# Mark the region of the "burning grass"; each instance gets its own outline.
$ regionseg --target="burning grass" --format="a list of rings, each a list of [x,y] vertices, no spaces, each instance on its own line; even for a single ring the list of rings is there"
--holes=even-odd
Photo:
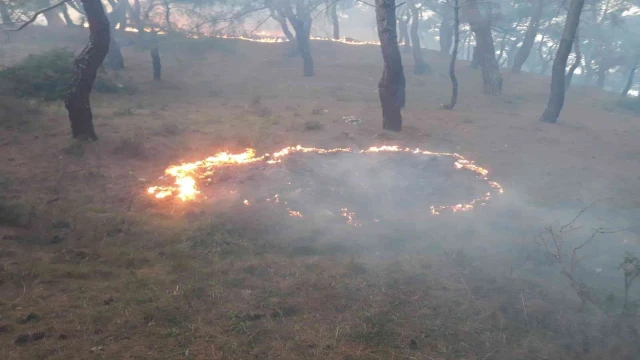
[[[298,146],[257,157],[253,148],[239,154],[220,153],[201,161],[172,166],[166,169],[165,174],[173,184],[152,186],[147,189],[148,194],[158,199],[178,199],[184,202],[208,198],[209,194],[203,193],[205,187],[216,189],[224,170],[239,166],[250,166],[249,171],[279,172],[283,168],[292,173],[279,180],[279,190],[267,189],[254,200],[242,200],[246,205],[262,201],[268,202],[275,206],[283,207],[290,216],[303,217],[306,211],[301,211],[300,207],[306,204],[313,204],[317,213],[340,214],[349,225],[360,226],[363,220],[357,218],[364,210],[368,210],[364,221],[377,223],[394,214],[405,213],[400,209],[409,207],[413,212],[437,215],[444,211],[463,212],[485,204],[492,196],[503,192],[502,186],[486,178],[489,172],[458,154],[450,153],[437,153],[394,146],[373,147],[356,153],[347,148],[323,149]],[[424,177],[424,171],[433,166],[428,163],[412,163],[391,155],[420,156],[433,160],[442,157],[453,158],[453,169],[468,171],[485,183],[486,188],[478,194],[469,193],[466,189],[446,189],[450,187],[462,186],[460,182],[452,185],[452,178],[442,178],[440,165],[434,174],[429,174],[430,179]],[[419,169],[404,179],[392,178],[394,170],[380,180],[381,174],[377,167],[389,168],[394,166],[394,161],[406,162],[405,167]],[[301,157],[302,156],[330,156],[332,162],[318,165],[317,158],[309,160],[316,165],[308,165]],[[330,169],[337,175],[324,174],[316,169],[322,167]],[[370,168],[360,169],[355,164],[367,162]],[[405,192],[399,193],[388,184],[396,184]],[[446,191],[452,192],[450,199],[439,196]],[[374,208],[385,208],[388,204],[391,208],[377,213]],[[292,167],[288,165],[289,157],[299,166]],[[410,174],[404,169],[396,169],[398,174]],[[263,179],[259,182],[277,183]],[[306,192],[307,196],[300,196],[300,192]],[[292,195],[283,197],[279,193]],[[283,183],[292,186],[282,187]],[[454,203],[446,206],[447,201]],[[419,183],[410,183],[413,179]],[[364,160],[354,159],[359,156]],[[386,195],[376,196],[381,193]]]
[[[291,120],[280,101],[268,101],[280,125],[247,114],[247,100],[232,97],[202,99],[174,90],[166,98],[149,88],[149,100],[172,106],[149,117],[134,113],[104,122],[100,114],[114,114],[113,101],[96,101],[96,123],[105,135],[100,141],[77,148],[82,158],[58,150],[69,144],[66,114],[56,115],[49,131],[10,134],[19,140],[3,148],[13,160],[4,162],[2,170],[14,184],[7,192],[14,200],[37,205],[38,219],[28,229],[0,227],[0,351],[7,359],[138,358],[269,359],[529,359],[636,359],[638,341],[632,326],[623,322],[587,322],[592,314],[578,313],[576,304],[541,290],[541,286],[498,274],[487,274],[475,264],[482,261],[461,251],[448,257],[442,250],[473,238],[490,247],[493,233],[482,233],[480,223],[509,223],[493,205],[482,211],[464,211],[453,216],[429,217],[435,221],[418,223],[413,216],[357,227],[347,224],[347,215],[368,207],[350,202],[364,197],[352,186],[344,197],[351,205],[334,204],[335,221],[320,223],[312,215],[316,203],[293,205],[302,196],[285,190],[297,190],[283,180],[290,178],[301,187],[318,176],[310,170],[346,157],[353,160],[394,158],[389,165],[419,165],[431,158],[402,151],[372,154],[341,152],[326,154],[292,152],[279,163],[232,164],[213,167],[211,186],[195,175],[197,199],[184,202],[170,195],[162,201],[145,193],[150,186],[175,186],[173,175],[161,181],[148,181],[162,172],[168,161],[210,147],[274,149],[299,141],[333,147],[361,146],[377,132],[378,107],[361,111],[343,102],[331,106],[331,116],[324,117],[325,131],[303,132],[299,117]],[[533,146],[530,128],[517,132],[523,116],[506,119],[497,104],[486,110],[474,96],[466,98],[474,112],[467,114],[477,122],[461,122],[460,131],[445,138],[498,169],[506,182],[507,170],[533,176],[546,169],[535,163],[523,163],[513,143]],[[424,116],[407,110],[408,132],[379,135],[374,140],[423,146],[422,130],[408,127],[418,123],[434,135],[428,143],[447,149],[437,138],[460,124],[455,117],[440,118],[436,110]],[[193,69],[199,81],[206,74],[232,95],[240,91],[220,74],[241,73],[246,66],[234,58],[230,62]],[[144,160],[112,154],[124,134],[132,134],[138,127],[145,129],[145,147],[150,156]],[[444,156],[438,159],[453,176],[495,192],[480,174],[465,167],[455,171],[456,158]],[[594,162],[586,148],[559,149],[556,142],[547,146],[564,168],[588,164],[562,155],[578,151]],[[576,146],[583,143],[607,156],[607,166],[615,157],[577,132],[561,133]],[[369,120],[356,127],[329,119],[356,113]],[[370,71],[359,60],[357,67],[336,73],[341,77],[348,73],[364,80]],[[279,194],[276,206],[261,195],[275,184]],[[545,183],[545,194],[571,193],[560,183],[551,188]],[[279,72],[276,80],[268,78],[267,89],[285,78],[295,84],[296,79]],[[543,162],[555,161],[541,147],[535,147]],[[126,71],[147,74],[132,60]],[[314,96],[294,86],[295,95],[311,100]],[[436,93],[420,93],[420,102],[437,98]],[[338,136],[343,129],[355,133],[355,140]],[[297,109],[308,113],[315,104],[304,103]],[[489,113],[482,121],[476,116],[478,107]],[[329,89],[317,88],[329,103]],[[179,132],[163,124],[178,121]],[[22,323],[33,312],[40,320]],[[525,180],[512,177],[515,186],[524,186]],[[502,139],[514,139],[504,152]],[[18,236],[31,236],[39,241],[25,242]],[[246,193],[263,179],[271,181]],[[212,114],[226,121],[208,122]],[[428,214],[429,202],[418,202]],[[428,175],[442,174],[438,165]],[[526,237],[529,233],[518,231],[513,237]],[[180,72],[175,78],[194,76]],[[292,217],[288,210],[304,215]],[[509,119],[514,127],[502,125]]]

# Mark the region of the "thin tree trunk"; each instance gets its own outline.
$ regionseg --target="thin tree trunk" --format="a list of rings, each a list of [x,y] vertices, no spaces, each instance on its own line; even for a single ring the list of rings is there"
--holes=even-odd
[[[459,0],[454,0],[454,37],[453,50],[451,55],[451,59],[449,67],[449,75],[451,80],[452,86],[452,94],[451,99],[449,104],[444,106],[445,110],[446,109],[452,110],[457,103],[458,89],[458,83],[457,78],[455,74],[455,66],[457,57],[459,42]]]
[[[152,46],[150,49],[150,54],[152,62],[153,72],[153,79],[157,81],[161,81],[161,61],[159,53],[159,47],[158,40],[154,32],[152,35]]]
[[[500,64],[504,55],[506,48],[507,39],[509,36],[507,32],[506,31],[503,35],[503,37],[500,44],[500,50],[496,60],[497,61],[499,65]]]
[[[503,80],[498,63],[496,60],[493,38],[491,32],[490,20],[484,17],[480,12],[478,8],[477,0],[467,0],[466,4],[463,8],[466,12],[471,28],[475,35],[477,46],[477,59],[482,71],[483,85],[484,94],[496,96],[501,94]]]
[[[538,5],[535,12],[532,16],[528,25],[522,44],[515,55],[514,62],[512,69],[512,73],[520,73],[523,66],[530,54],[540,27],[540,23],[544,8],[544,0],[538,0]]]
[[[575,38],[585,0],[571,0],[570,7],[567,16],[563,33],[555,58],[553,66],[551,84],[551,90],[548,105],[540,120],[549,123],[556,123],[564,104],[565,92],[565,81],[567,60],[572,48],[572,45]]]
[[[289,42],[286,53],[286,56],[291,57],[297,57],[299,53],[298,50],[296,39],[293,33],[291,32],[287,23],[287,18],[281,14],[278,10],[270,9],[271,17],[280,24],[281,29],[283,33]]]
[[[139,34],[143,32],[144,30],[140,0],[134,0],[133,4],[130,9],[131,13],[130,16],[135,24],[135,25],[138,30]]]
[[[403,53],[410,53],[411,51],[410,34],[409,36],[408,28],[409,18],[410,20],[409,10],[404,10],[401,14],[398,22],[398,26],[400,33],[400,37],[403,41],[403,45],[402,50]]]
[[[7,7],[3,0],[1,1],[0,2],[0,17],[2,20],[2,24],[5,25],[13,25],[14,23]]]
[[[333,39],[337,40],[340,39],[340,27],[339,20],[337,12],[337,1],[334,1],[332,5],[330,7],[330,14],[333,27]]]
[[[405,103],[405,90],[406,84],[402,65],[402,61],[397,41],[395,8],[396,8],[395,0],[375,0],[377,25],[384,65],[382,77],[378,84],[383,118],[383,130],[400,131],[402,127],[402,117],[401,110]]]
[[[454,29],[454,25],[452,23],[451,18],[447,15],[443,15],[442,21],[439,28],[439,36],[440,54],[448,54],[451,50],[453,33]],[[446,7],[443,11],[447,11]]]
[[[63,18],[65,22],[68,27],[73,27],[76,25],[75,24],[71,18],[69,13],[68,11],[68,7],[67,5],[63,5],[62,7],[61,5],[61,11]]]
[[[47,26],[53,27],[54,26],[58,27],[66,25],[63,19],[61,18],[60,13],[58,8],[56,8],[51,10],[44,13],[45,18],[47,22]],[[50,6],[50,2],[48,1],[41,1],[45,8],[46,7]]]
[[[412,47],[414,62],[415,65],[414,72],[415,75],[421,75],[427,72],[429,68],[428,64],[424,60],[418,32],[419,25],[420,19],[420,9],[415,6],[412,1],[408,5],[411,10],[412,19],[411,26],[411,32],[410,32]]]
[[[293,27],[295,32],[296,43],[300,54],[303,60],[303,76],[314,76],[314,66],[311,53],[310,40],[310,35],[312,18],[311,17],[307,10],[297,6],[297,14],[294,13],[292,8],[285,8],[285,15]]]
[[[173,30],[170,17],[171,15],[171,8],[169,2],[166,0],[164,2],[165,7],[165,11],[164,15],[166,26],[167,32],[169,32]]]
[[[518,50],[518,46],[522,40],[522,38],[518,36],[514,40],[509,47],[508,51],[507,52],[507,57],[506,62],[507,66],[512,67],[514,63],[514,61],[515,55]]]
[[[621,93],[621,97],[626,97],[631,88],[633,84],[635,73],[639,65],[640,59],[640,54],[636,54],[634,60],[634,61],[629,71],[629,75],[628,75],[626,84]]]
[[[467,35],[466,44],[466,60],[468,61],[472,61],[471,39],[472,33],[470,30]]]
[[[573,63],[569,69],[566,75],[565,84],[565,91],[569,89],[571,85],[572,79],[577,68],[581,65],[582,59],[582,55],[580,47],[579,33],[579,29],[580,28],[576,29],[576,33],[573,45],[575,55],[575,59]]]
[[[98,71],[108,51],[110,40],[110,24],[100,0],[81,0],[86,17],[89,24],[90,37],[87,45],[75,60],[74,73],[65,103],[69,116],[73,138],[80,138],[92,140],[98,140],[94,129],[92,113],[90,103],[90,94]]]

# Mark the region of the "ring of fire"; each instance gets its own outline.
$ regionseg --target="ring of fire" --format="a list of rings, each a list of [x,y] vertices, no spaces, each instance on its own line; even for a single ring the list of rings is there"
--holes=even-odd
[[[275,153],[256,156],[255,149],[247,149],[244,153],[232,154],[223,152],[199,161],[169,166],[165,171],[165,175],[160,178],[169,177],[173,182],[169,185],[155,185],[147,188],[147,194],[156,199],[178,199],[183,202],[198,200],[201,194],[199,182],[207,182],[219,167],[233,165],[245,165],[257,163],[272,165],[280,163],[289,155],[297,153],[305,153],[326,154],[339,153],[366,154],[388,152],[401,152],[419,155],[440,156],[453,157],[455,169],[471,171],[479,178],[486,182],[491,190],[480,196],[459,204],[433,204],[429,206],[431,215],[439,215],[442,211],[461,212],[472,210],[475,206],[485,204],[495,194],[500,194],[505,192],[499,183],[489,180],[488,175],[488,170],[476,165],[471,161],[456,153],[443,153],[426,151],[418,149],[402,148],[398,146],[390,146],[372,147],[368,149],[355,152],[349,148],[337,148],[333,149],[311,148],[298,145],[293,147],[287,147]],[[344,207],[341,211],[343,216],[350,220],[352,214]],[[291,216],[302,217],[299,212],[286,208]],[[248,200],[243,201],[248,205]]]

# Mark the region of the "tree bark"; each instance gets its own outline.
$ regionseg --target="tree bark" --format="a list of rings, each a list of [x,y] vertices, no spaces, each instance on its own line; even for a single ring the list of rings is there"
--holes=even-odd
[[[396,29],[395,0],[375,0],[378,35],[380,40],[384,66],[383,73],[378,85],[383,117],[383,130],[400,131],[402,127],[402,117],[401,110],[405,103],[405,88],[406,86],[401,57],[398,45]]]
[[[490,20],[482,15],[478,8],[477,0],[468,0],[463,8],[465,11],[469,20],[470,26],[475,35],[477,46],[477,59],[481,69],[483,81],[484,94],[496,96],[501,94],[503,81],[499,66],[496,60],[495,51],[491,29]]]
[[[507,66],[512,67],[514,63],[515,59],[515,55],[519,48],[518,46],[523,39],[519,36],[517,36],[509,47],[509,49],[507,52],[507,60],[506,62]]]
[[[458,52],[459,40],[459,7],[459,0],[454,0],[454,26],[454,40],[450,63],[449,66],[449,75],[451,80],[452,86],[452,92],[451,99],[449,104],[444,106],[445,109],[452,110],[457,103],[458,89],[458,83],[457,78],[455,74],[455,66]]]
[[[454,35],[454,26],[451,19],[448,14],[448,10],[445,5],[444,13],[442,17],[442,21],[439,28],[439,36],[440,54],[449,54],[451,50],[452,44],[452,39]]]
[[[166,26],[167,32],[171,32],[173,30],[170,17],[171,15],[171,8],[169,2],[166,0],[164,2],[165,7],[165,11],[164,15]]]
[[[47,22],[47,26],[54,27],[52,26],[57,26],[57,27],[66,25],[60,14],[59,10],[60,9],[56,8],[46,12],[43,14]],[[50,6],[51,2],[48,0],[39,0],[38,5],[44,8]]]
[[[622,91],[621,94],[622,97],[626,97],[631,88],[633,84],[635,73],[639,65],[640,59],[640,54],[636,54],[634,58],[634,62],[630,68],[629,72],[625,86]]]
[[[538,5],[535,12],[532,16],[528,25],[522,44],[515,55],[514,62],[512,69],[512,73],[520,73],[523,66],[530,54],[540,27],[540,23],[544,8],[544,0],[538,0]]]
[[[67,5],[63,5],[62,7],[61,5],[61,11],[63,18],[65,22],[68,27],[73,27],[76,25],[75,24],[71,18],[69,13],[68,11],[68,7]]]
[[[2,24],[5,25],[13,25],[14,23],[7,7],[3,0],[1,1],[0,2],[0,17],[2,20]]]
[[[339,20],[337,12],[337,1],[334,1],[332,5],[330,7],[330,14],[333,27],[333,39],[337,40],[340,39],[340,27]]]
[[[296,14],[291,7],[285,8],[285,15],[294,29],[297,47],[300,54],[303,60],[303,75],[309,77],[314,75],[314,66],[311,52],[310,39],[310,35],[312,19],[308,10],[302,6],[296,6]]]
[[[565,81],[567,60],[572,48],[572,45],[575,38],[585,0],[571,0],[562,37],[560,41],[553,65],[550,96],[547,107],[540,120],[549,123],[556,123],[564,104],[565,92]]]
[[[580,28],[576,29],[576,33],[573,45],[574,49],[575,56],[575,60],[569,69],[566,75],[565,84],[565,91],[569,89],[571,85],[572,79],[576,70],[581,64],[582,59],[582,55],[580,47],[579,33],[579,29]]]
[[[90,103],[90,95],[98,70],[107,54],[110,41],[110,24],[100,0],[81,0],[89,26],[90,35],[89,42],[75,60],[74,73],[65,103],[69,116],[73,138],[81,138],[91,140],[98,140],[94,129],[92,113]]]
[[[429,69],[428,65],[424,60],[418,32],[419,25],[420,19],[420,9],[413,4],[413,2],[409,2],[408,5],[411,9],[412,20],[411,25],[410,32],[412,47],[414,62],[414,75],[422,75],[426,73]]]
[[[403,53],[411,53],[411,47],[410,38],[408,30],[408,25],[410,17],[409,16],[409,9],[402,12],[398,21],[398,26],[400,33],[400,37],[403,41],[403,45],[402,49]]]
[[[150,50],[150,55],[152,60],[153,72],[153,79],[157,81],[161,81],[161,60],[159,55],[159,51],[157,41],[154,41],[154,43]]]
[[[285,36],[289,42],[286,54],[286,56],[291,57],[297,57],[299,53],[295,37],[293,33],[291,32],[287,23],[287,18],[281,14],[278,10],[274,9],[270,9],[270,13],[272,18],[279,23],[282,31]]]

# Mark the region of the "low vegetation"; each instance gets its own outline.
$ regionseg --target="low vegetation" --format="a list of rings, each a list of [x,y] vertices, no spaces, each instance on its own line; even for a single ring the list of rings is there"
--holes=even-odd
[[[2,84],[0,92],[20,97],[49,101],[64,100],[73,75],[73,69],[74,53],[66,49],[57,48],[40,54],[31,54],[18,64],[8,67],[0,71],[0,80]],[[117,83],[104,73],[100,71],[94,85],[95,91],[103,93],[116,93],[125,90],[123,85]]]

